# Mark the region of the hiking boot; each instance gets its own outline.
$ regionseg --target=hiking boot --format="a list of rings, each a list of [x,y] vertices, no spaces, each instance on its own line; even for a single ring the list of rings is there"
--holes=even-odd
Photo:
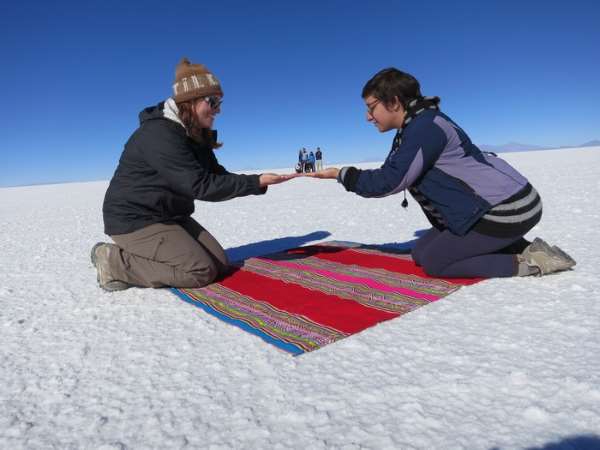
[[[98,242],[100,243],[95,244],[91,251],[91,262],[97,270],[97,280],[101,288],[109,292],[118,291],[128,289],[131,285],[123,281],[115,279],[110,273],[109,256],[111,252],[120,251],[120,250],[116,245],[108,243]]]
[[[527,265],[538,268],[540,275],[545,275],[556,272],[570,269],[575,265],[575,261],[564,252],[557,247],[552,247],[540,238],[535,238],[533,242],[526,248],[520,256]]]

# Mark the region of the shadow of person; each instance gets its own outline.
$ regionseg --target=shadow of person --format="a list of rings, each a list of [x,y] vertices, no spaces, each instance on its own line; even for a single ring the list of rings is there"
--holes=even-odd
[[[432,229],[430,228],[426,229],[423,229],[417,230],[414,232],[414,236],[418,238],[422,237],[425,234]]]
[[[324,239],[332,234],[326,231],[316,231],[314,232],[300,236],[291,236],[262,241],[243,245],[238,247],[233,247],[225,250],[230,261],[237,262],[251,257],[262,256],[268,254],[279,252],[292,248],[299,247],[309,242]]]
[[[593,434],[586,434],[584,435],[577,435],[565,437],[555,442],[551,442],[541,446],[542,447],[527,447],[526,450],[596,450],[600,449],[600,436]],[[499,450],[498,447],[494,447],[489,450]]]

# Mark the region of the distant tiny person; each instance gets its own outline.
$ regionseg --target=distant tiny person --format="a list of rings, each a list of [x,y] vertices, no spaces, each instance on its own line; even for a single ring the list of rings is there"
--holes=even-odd
[[[99,286],[108,291],[122,290],[132,286],[145,287],[202,287],[227,271],[229,262],[223,248],[208,231],[191,217],[194,210],[194,199],[215,202],[248,195],[265,194],[268,185],[284,182],[290,177],[273,174],[247,175],[230,173],[218,163],[213,150],[221,146],[217,141],[217,132],[212,128],[215,117],[220,113],[223,91],[217,78],[202,64],[194,64],[185,58],[177,65],[172,97],[154,107],[148,107],[139,114],[140,125],[127,142],[105,196],[103,207],[104,229],[116,244],[98,243],[92,248],[91,259],[97,270]]]
[[[380,71],[366,83],[361,94],[367,109],[366,118],[382,132],[397,129],[389,155],[379,169],[361,170],[354,167],[333,168],[307,175],[317,178],[335,178],[348,190],[364,197],[381,197],[408,190],[419,204],[432,225],[431,229],[418,239],[412,251],[413,259],[428,275],[446,277],[505,277],[535,275],[543,275],[572,268],[577,263],[557,246],[551,246],[538,237],[531,243],[522,237],[539,222],[542,214],[542,203],[538,193],[525,177],[503,160],[493,155],[481,152],[458,125],[438,109],[439,97],[422,97],[419,82],[411,75],[392,67]]]
[[[319,171],[323,169],[322,160],[322,152],[320,148],[321,147],[317,147],[315,155],[316,166],[315,167],[316,170]]]
[[[301,161],[302,171],[303,173],[306,172],[306,166],[308,162],[308,154],[306,150],[307,149],[303,147],[301,150]]]
[[[311,151],[310,150],[308,157],[307,168],[306,172],[314,172],[315,170],[315,156],[313,152]]]

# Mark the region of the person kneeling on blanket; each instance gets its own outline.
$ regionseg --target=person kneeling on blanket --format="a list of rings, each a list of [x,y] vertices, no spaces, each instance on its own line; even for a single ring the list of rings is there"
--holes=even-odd
[[[419,83],[413,76],[392,67],[380,71],[364,85],[362,96],[367,108],[366,118],[382,132],[397,129],[391,150],[382,166],[378,169],[362,170],[353,167],[331,168],[304,176],[337,179],[347,190],[364,197],[381,197],[408,190],[419,204],[432,226],[416,243],[412,251],[413,260],[429,275],[443,277],[504,277],[548,274],[572,268],[576,263],[567,253],[539,238],[530,243],[523,236],[539,222],[542,214],[542,202],[539,194],[526,178],[506,162],[493,154],[480,151],[461,128],[438,109],[439,97],[422,97]],[[407,206],[406,197],[401,205]]]
[[[132,286],[145,287],[200,287],[208,284],[227,271],[229,262],[221,245],[206,229],[192,218],[195,199],[216,202],[254,194],[265,194],[268,185],[284,182],[291,177],[274,174],[248,175],[231,173],[218,163],[213,150],[221,146],[212,127],[215,116],[219,113],[223,94],[219,81],[204,65],[190,63],[185,57],[177,67],[172,97],[156,106],[144,109],[140,114],[140,125],[127,142],[105,196],[103,210],[105,232],[117,244],[99,243],[94,246],[91,253],[92,264],[96,267],[99,286],[108,291],[118,291]]]

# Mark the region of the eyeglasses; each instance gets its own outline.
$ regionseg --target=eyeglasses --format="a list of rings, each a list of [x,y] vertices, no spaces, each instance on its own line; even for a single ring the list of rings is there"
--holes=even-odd
[[[214,110],[218,109],[221,105],[223,101],[221,97],[215,96],[208,96],[203,98],[203,100],[207,102],[209,104],[210,108]]]
[[[370,104],[366,104],[367,108],[367,113],[370,115],[372,115],[376,107],[380,102],[380,100],[376,100],[376,101]]]

